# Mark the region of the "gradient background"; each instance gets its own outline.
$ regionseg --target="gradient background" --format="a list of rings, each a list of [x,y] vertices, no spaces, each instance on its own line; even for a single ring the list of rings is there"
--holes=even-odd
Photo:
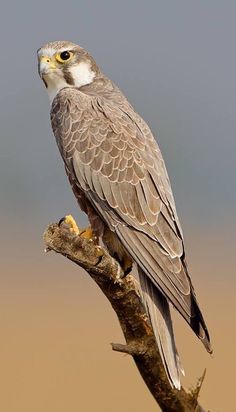
[[[63,0],[34,2],[24,0],[20,2],[8,1],[2,7],[0,20],[1,56],[0,94],[0,223],[1,227],[0,326],[1,330],[0,349],[0,410],[6,412],[74,412],[78,411],[131,412],[158,411],[157,407],[135,368],[131,358],[111,351],[109,342],[123,342],[118,322],[107,301],[86,274],[60,256],[43,253],[42,234],[46,225],[70,212],[84,225],[86,220],[79,211],[70,190],[50,127],[48,98],[37,73],[36,50],[45,42],[51,40],[73,40],[89,50],[107,75],[117,83],[150,125],[158,139],[167,164],[185,237],[188,260],[198,297],[211,333],[215,353],[212,359],[180,318],[175,315],[177,342],[186,373],[185,386],[193,385],[207,366],[207,377],[201,393],[201,403],[212,411],[231,411],[235,402],[235,265],[236,193],[235,176],[236,128],[235,124],[236,94],[235,78],[236,68],[235,40],[236,36],[236,3],[232,1],[203,0],[193,1],[81,1]]]

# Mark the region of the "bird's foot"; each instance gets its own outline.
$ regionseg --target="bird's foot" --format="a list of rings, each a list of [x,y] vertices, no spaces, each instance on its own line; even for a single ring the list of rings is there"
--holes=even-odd
[[[95,241],[96,244],[96,237],[93,232],[90,226],[84,229],[80,229],[77,224],[75,220],[72,215],[66,215],[66,216],[61,219],[60,218],[59,225],[60,225],[63,223],[70,227],[69,228],[70,232],[76,236],[79,236],[86,239],[90,241]]]
[[[69,231],[73,234],[77,236],[80,235],[81,231],[78,226],[75,220],[72,215],[67,215],[62,218],[61,218],[59,222],[59,226],[61,226],[63,224],[67,225],[69,227]]]
[[[96,238],[93,232],[91,227],[89,225],[87,228],[83,229],[82,228],[79,235],[83,238],[87,239],[88,240],[95,240]]]

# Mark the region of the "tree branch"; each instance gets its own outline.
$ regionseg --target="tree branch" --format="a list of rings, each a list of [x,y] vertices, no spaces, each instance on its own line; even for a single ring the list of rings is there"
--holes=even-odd
[[[128,353],[132,356],[141,375],[150,391],[161,408],[163,412],[204,412],[204,410],[198,403],[198,399],[199,393],[204,377],[200,380],[196,388],[189,392],[183,388],[179,391],[171,387],[167,378],[148,318],[135,284],[134,279],[131,275],[126,276],[123,280],[118,280],[120,274],[122,274],[122,270],[115,260],[104,250],[97,246],[92,242],[78,236],[73,235],[64,225],[51,224],[44,234],[44,240],[46,244],[46,251],[52,250],[61,254],[86,270],[103,292],[110,302],[117,315],[126,341],[126,345],[118,344],[112,344],[112,349],[116,351]]]

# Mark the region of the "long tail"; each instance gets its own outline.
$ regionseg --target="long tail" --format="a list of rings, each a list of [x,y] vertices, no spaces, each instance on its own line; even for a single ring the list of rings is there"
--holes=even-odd
[[[140,283],[143,300],[151,322],[156,340],[165,370],[172,387],[179,389],[181,388],[180,377],[180,372],[184,373],[180,363],[179,356],[175,345],[173,329],[169,305],[167,300],[158,290],[143,271],[139,267],[138,269],[139,281]]]

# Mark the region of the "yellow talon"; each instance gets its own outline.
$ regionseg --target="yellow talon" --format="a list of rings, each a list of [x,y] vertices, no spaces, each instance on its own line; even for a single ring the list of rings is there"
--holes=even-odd
[[[75,220],[72,215],[66,215],[62,220],[63,222],[69,226],[69,231],[77,236],[80,236],[88,240],[96,240],[96,239],[92,230],[90,226],[84,229],[79,229]]]
[[[70,229],[69,230],[76,235],[80,235],[81,232],[77,225],[75,220],[72,215],[66,215],[64,219],[63,219],[65,223],[69,225]]]
[[[79,235],[84,238],[89,240],[94,239],[94,235],[92,230],[90,226],[85,229],[81,230],[80,234]]]

